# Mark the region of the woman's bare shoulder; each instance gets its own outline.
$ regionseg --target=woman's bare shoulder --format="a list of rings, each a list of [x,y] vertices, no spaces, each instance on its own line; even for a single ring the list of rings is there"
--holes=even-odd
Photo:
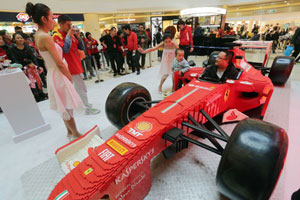
[[[52,41],[52,37],[48,34],[43,32],[37,32],[35,36],[35,40],[40,42],[41,41],[49,41],[51,39]]]
[[[39,49],[43,51],[43,50],[47,50],[45,48],[46,44],[48,44],[48,43],[53,41],[52,37],[50,35],[45,33],[40,33],[38,32],[37,31],[35,40],[37,45]]]

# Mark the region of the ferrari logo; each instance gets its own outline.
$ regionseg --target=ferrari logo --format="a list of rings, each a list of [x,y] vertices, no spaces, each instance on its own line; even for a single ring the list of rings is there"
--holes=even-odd
[[[90,168],[85,171],[84,172],[85,176],[86,175],[90,174],[93,170],[94,169]]]
[[[224,101],[226,102],[228,100],[230,92],[230,89],[227,89],[224,96]]]

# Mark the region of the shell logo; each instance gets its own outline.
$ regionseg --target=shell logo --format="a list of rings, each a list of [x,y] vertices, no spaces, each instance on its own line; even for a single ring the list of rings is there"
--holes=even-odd
[[[135,128],[137,128],[135,129],[141,132],[147,132],[152,130],[153,125],[149,122],[142,121],[144,122],[139,122],[137,123]]]
[[[29,20],[29,18],[30,18],[28,14],[24,13],[19,13],[16,17],[18,20],[19,21],[25,22]]]

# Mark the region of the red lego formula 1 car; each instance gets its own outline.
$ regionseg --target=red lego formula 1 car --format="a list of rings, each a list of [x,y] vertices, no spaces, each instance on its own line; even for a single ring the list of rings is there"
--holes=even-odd
[[[101,145],[89,148],[87,157],[76,164],[74,168],[59,182],[51,193],[48,199],[52,200],[67,199],[89,199],[93,200],[105,198],[123,200],[139,200],[145,198],[151,188],[151,174],[150,165],[151,159],[161,152],[168,159],[191,144],[196,145],[221,156],[221,160],[217,172],[216,182],[220,192],[231,199],[253,199],[266,200],[270,197],[282,170],[288,147],[288,140],[286,132],[278,126],[256,119],[245,119],[239,122],[230,136],[212,119],[231,109],[236,109],[242,112],[256,108],[263,107],[259,115],[264,116],[273,91],[273,85],[270,79],[245,61],[243,51],[233,47],[234,55],[233,62],[240,72],[235,80],[228,80],[224,83],[208,79],[199,79],[201,73],[197,75],[184,86],[162,101],[152,101],[150,94],[144,87],[134,83],[123,83],[112,90],[106,101],[106,113],[109,120],[120,130]],[[200,140],[194,139],[198,137],[208,139],[211,145],[206,144]],[[208,122],[217,130],[213,132],[205,127]],[[225,147],[217,141],[227,142]],[[286,59],[278,63],[288,63]],[[293,64],[293,60],[289,60],[289,64]]]
[[[277,56],[274,60],[270,68],[266,67],[269,59],[272,46],[272,41],[236,41],[230,44],[231,47],[221,47],[225,50],[233,51],[234,55],[232,61],[236,68],[243,70],[247,70],[250,66],[260,71],[264,75],[268,75],[274,85],[284,85],[288,79],[290,75],[294,65],[294,58],[287,56]],[[213,51],[209,57],[209,59],[203,62],[203,67],[193,67],[181,77],[178,72],[174,72],[174,91],[180,88],[182,84],[186,84],[196,77],[200,76],[208,65],[212,65],[215,64],[216,58],[220,51]],[[252,62],[246,61],[245,57],[245,53],[242,49],[265,49],[265,54],[263,62],[259,63],[260,62]],[[241,74],[244,76],[245,73]],[[193,61],[191,61],[194,65]]]

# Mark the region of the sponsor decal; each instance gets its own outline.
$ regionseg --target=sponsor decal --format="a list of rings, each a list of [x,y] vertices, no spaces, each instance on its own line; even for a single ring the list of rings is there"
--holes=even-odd
[[[144,163],[146,161],[150,159],[150,156],[154,154],[154,148],[151,149],[151,150],[146,153],[146,154],[141,156],[138,160],[129,167],[127,167],[125,171],[115,179],[115,183],[116,185],[122,182],[124,179],[129,177],[131,173]]]
[[[129,146],[133,148],[135,148],[137,145],[131,141],[131,140],[127,138],[123,135],[119,133],[116,133],[115,136],[123,142]]]
[[[240,64],[241,67],[247,72],[250,70],[251,66],[243,60],[242,60]]]
[[[226,102],[228,100],[230,92],[230,89],[227,89],[224,95],[224,101]]]
[[[132,128],[131,129],[130,127],[128,132],[135,137],[143,136],[143,134],[139,132]]]
[[[263,89],[263,94],[268,95],[270,91],[272,88],[272,86],[268,86]]]
[[[65,164],[68,170],[71,171],[72,169],[70,163],[67,161]]]
[[[210,91],[214,88],[210,88],[196,85],[192,84],[188,84],[188,86],[202,89]]]
[[[252,85],[252,83],[247,81],[240,81],[241,84],[250,85]]]
[[[232,84],[236,82],[233,80],[226,80],[226,82]]]
[[[142,173],[141,173],[135,178],[134,179],[131,183],[127,184],[115,197],[115,199],[121,200],[125,199],[125,198],[129,193],[130,192],[134,190],[137,185],[138,185],[145,179],[146,175],[143,171]]]
[[[191,95],[198,90],[199,90],[199,88],[195,88],[195,89],[191,91],[185,95],[183,96],[179,99],[174,102],[176,103],[173,103],[173,104],[169,106],[165,109],[162,111],[160,112],[164,114],[165,113],[170,110],[174,107],[180,102],[186,98]]]
[[[140,132],[147,132],[152,130],[153,125],[149,122],[143,121],[144,122],[139,122],[137,123],[135,128]]]
[[[104,150],[97,155],[105,162],[114,156],[115,156],[112,152],[107,149]]]
[[[240,121],[244,119],[248,118],[248,116],[242,113],[236,109],[232,109],[228,110],[228,111],[224,113],[222,123],[223,123],[229,122]]]
[[[54,200],[62,200],[66,198],[69,194],[70,193],[66,190],[64,191],[57,196]]]
[[[91,168],[87,169],[85,172],[84,170],[84,175],[86,175],[90,174],[93,170],[94,169]]]
[[[80,161],[75,161],[73,164],[74,167],[78,166],[80,163]]]
[[[121,155],[123,155],[129,150],[127,149],[120,144],[116,141],[112,139],[108,141],[107,144],[117,152]]]
[[[268,97],[263,96],[262,98],[261,96],[260,103],[261,104],[262,104],[266,102],[267,98]]]
[[[193,77],[197,77],[198,73],[191,73],[190,76]]]

